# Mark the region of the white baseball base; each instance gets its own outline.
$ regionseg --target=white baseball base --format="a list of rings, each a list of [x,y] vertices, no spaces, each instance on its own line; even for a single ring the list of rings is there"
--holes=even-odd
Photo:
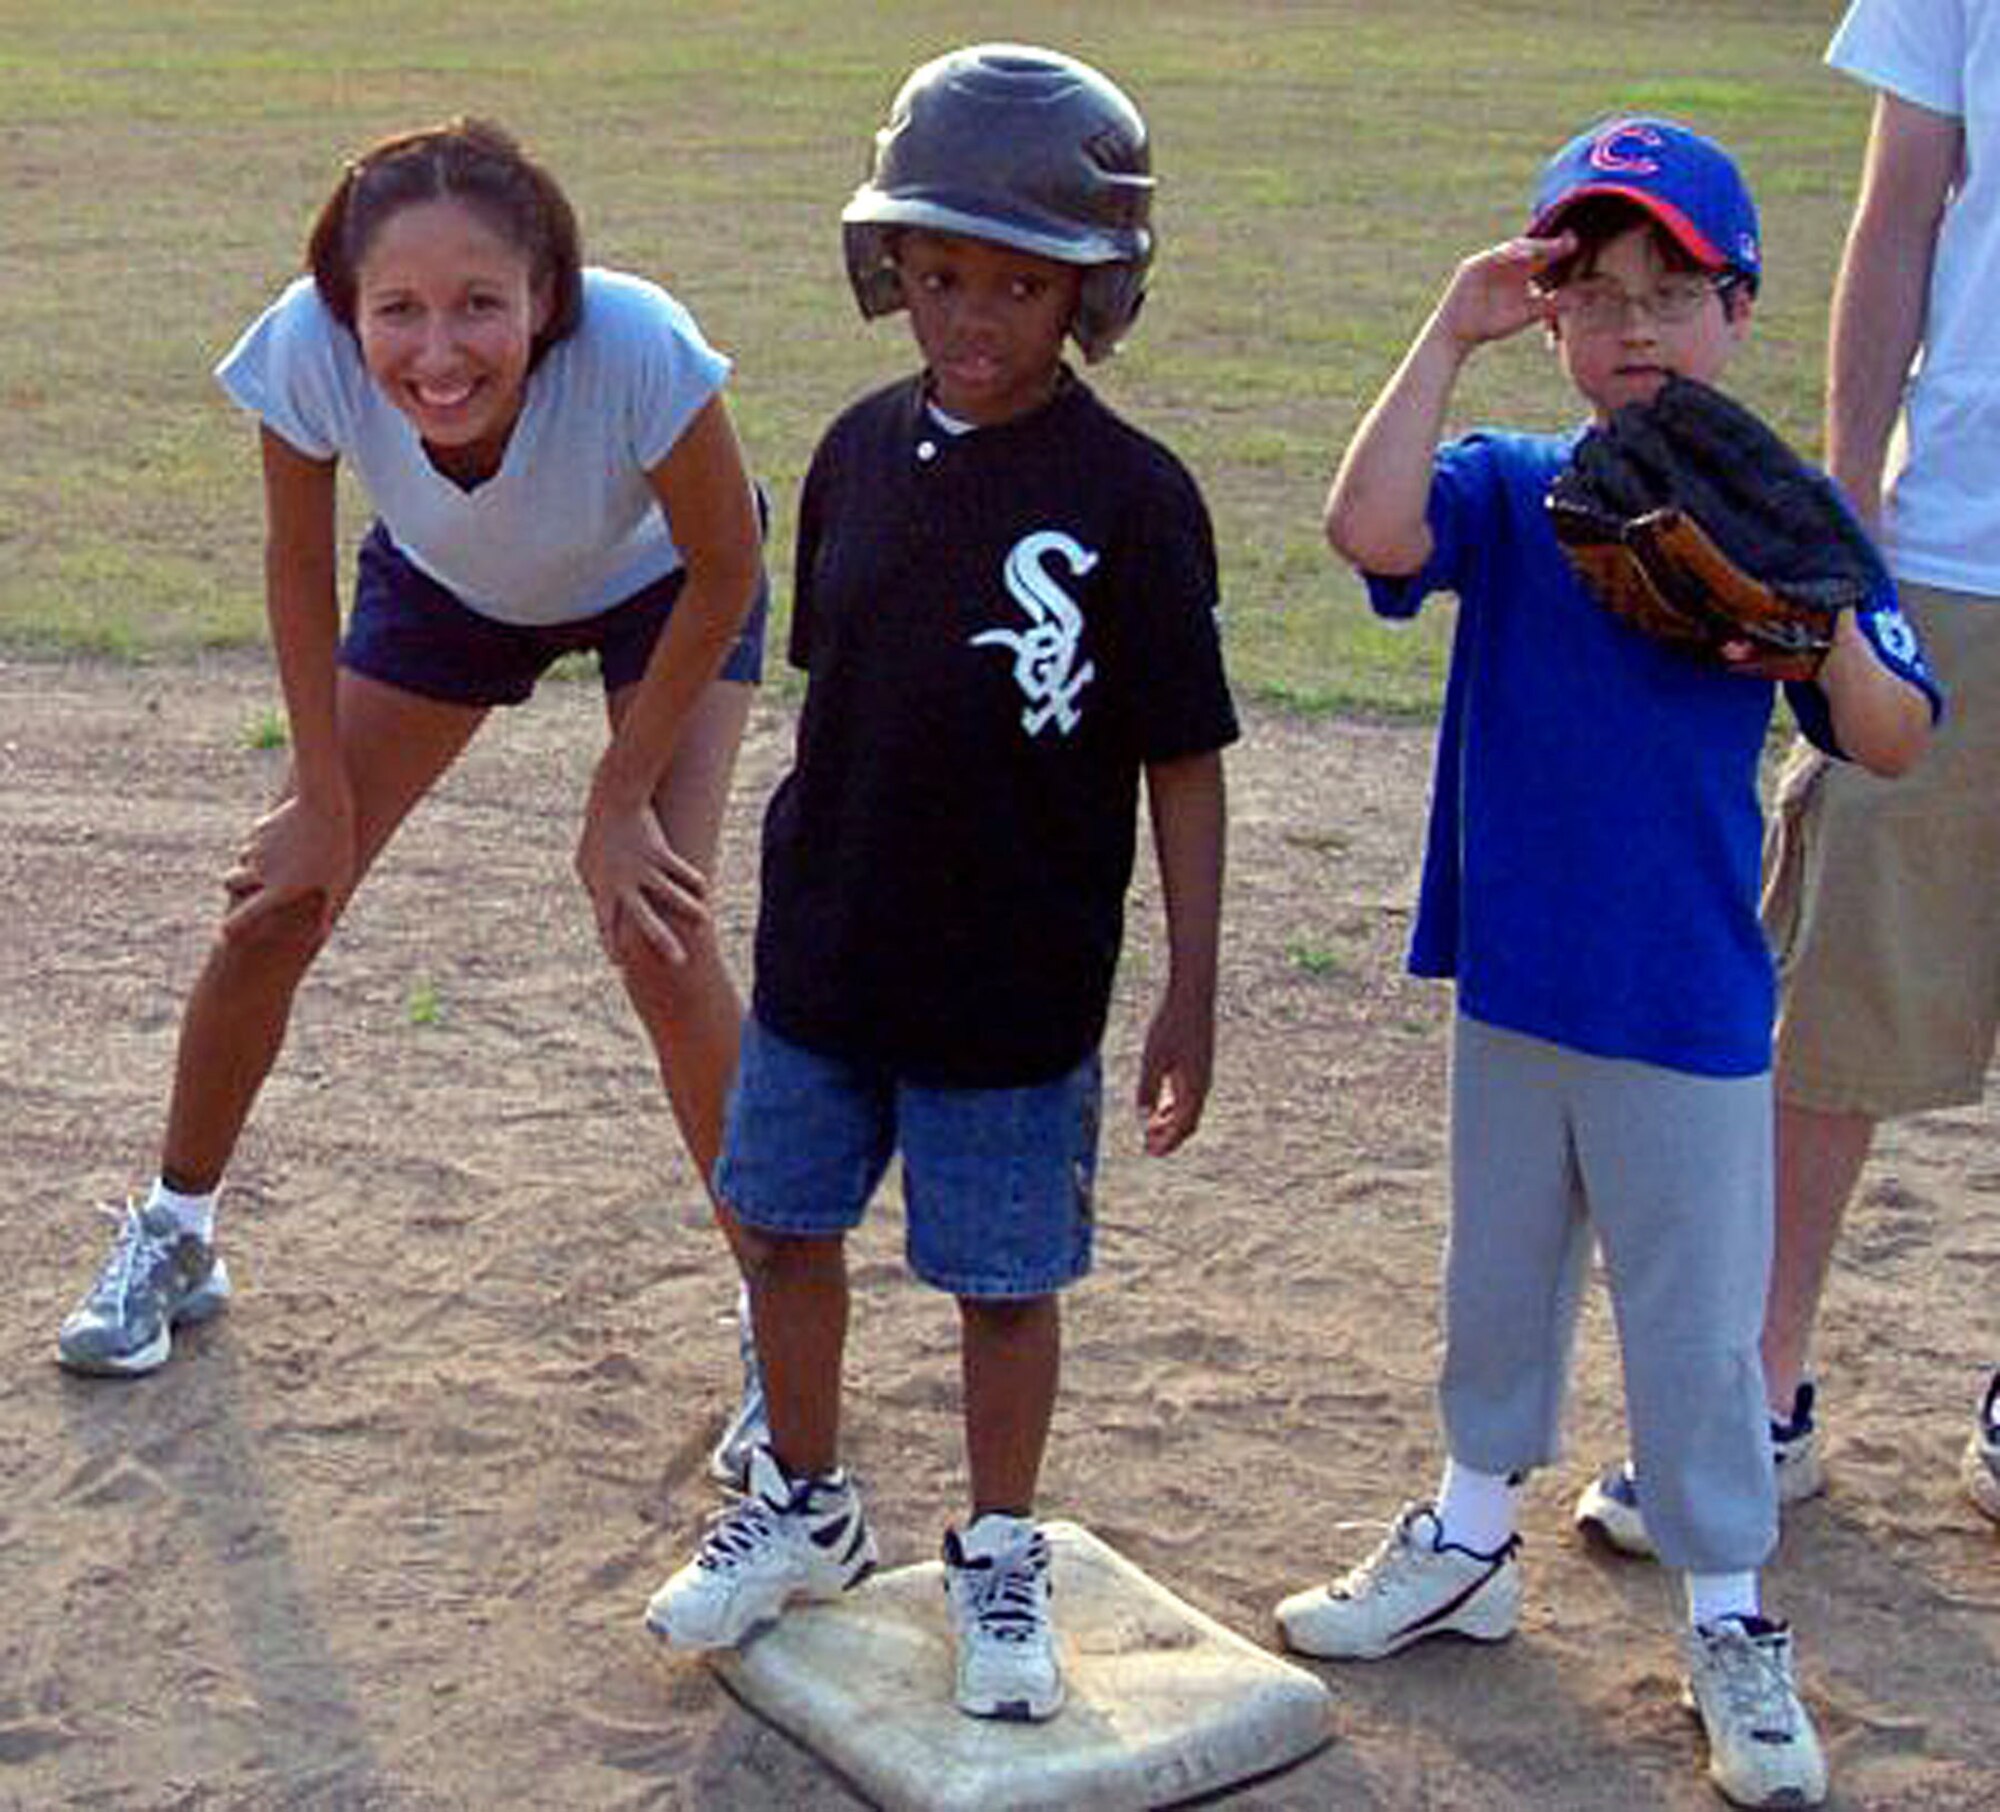
[[[937,1561],[877,1575],[832,1605],[798,1606],[741,1648],[709,1658],[731,1690],[749,1706],[800,1741],[886,1812],[1085,1812],[1126,1812],[1171,1805],[1280,1768],[1331,1738],[1331,1697],[1319,1679],[1236,1634],[1183,1602],[1079,1525],[1059,1521],[1044,1525],[1052,1548],[1055,1617],[1068,1694],[1060,1714],[1042,1724],[988,1722],[961,1715],[953,1703],[953,1661]]]

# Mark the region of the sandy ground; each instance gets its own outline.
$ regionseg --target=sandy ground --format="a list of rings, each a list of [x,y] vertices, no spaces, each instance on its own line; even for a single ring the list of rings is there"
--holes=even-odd
[[[854,1799],[813,1757],[736,1705],[703,1666],[657,1652],[639,1612],[715,1504],[701,1465],[735,1388],[731,1278],[567,866],[598,721],[589,688],[562,685],[492,727],[392,853],[310,985],[223,1210],[238,1302],[148,1381],[75,1381],[52,1365],[54,1327],[95,1266],[107,1226],[91,1210],[140,1183],[150,1163],[181,997],[204,945],[216,876],[282,762],[245,738],[274,697],[262,663],[118,669],[0,664],[0,1138],[18,1290],[0,1303],[0,1805],[11,1807],[848,1807]],[[1219,1088],[1200,1140],[1166,1163],[1144,1160],[1127,1116],[1107,1134],[1099,1272],[1070,1302],[1067,1380],[1044,1495],[1215,1618],[1264,1641],[1274,1600],[1370,1544],[1366,1529],[1434,1479],[1435,1270],[1442,1215],[1442,993],[1400,977],[1428,760],[1426,732],[1255,715],[1233,766],[1234,837]],[[1967,1807],[1999,1801],[2000,1537],[1958,1495],[1953,1464],[1995,1337],[2000,1159],[1991,1109],[1924,1117],[1889,1136],[1844,1251],[1822,1357],[1834,1487],[1791,1519],[1768,1594],[1795,1626],[1843,1806]],[[1370,1668],[1330,1669],[1338,1732],[1318,1756],[1228,1798],[1244,1808],[1708,1806],[1696,1734],[1677,1705],[1671,1582],[1579,1543],[1566,1509],[1593,1464],[1619,1449],[1616,1363],[1600,1298],[1582,1330],[1568,1461],[1532,1483],[1526,1525],[1530,1602],[1520,1637],[1499,1651],[1440,1644]],[[893,1203],[856,1243],[849,1448],[891,1563],[927,1557],[960,1499],[953,1313],[902,1275]],[[731,941],[747,938],[756,815],[786,756],[787,714],[767,702],[746,749],[725,887]],[[1122,1099],[1158,955],[1151,876],[1142,884],[1109,1055]]]

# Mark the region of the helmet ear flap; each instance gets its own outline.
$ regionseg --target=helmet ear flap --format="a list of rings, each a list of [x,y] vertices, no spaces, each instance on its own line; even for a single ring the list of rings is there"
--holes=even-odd
[[[1109,356],[1137,319],[1146,294],[1146,268],[1136,262],[1125,262],[1089,268],[1084,274],[1077,309],[1070,331],[1086,361],[1094,364]]]
[[[868,220],[848,220],[840,230],[840,243],[848,261],[848,282],[854,286],[854,297],[867,321],[881,314],[892,314],[902,307],[902,272],[896,269],[896,236],[893,229]]]
[[[1137,318],[1146,293],[1146,268],[1135,261],[1084,268],[1070,331],[1086,361],[1094,364],[1109,356]],[[897,229],[870,222],[850,221],[843,224],[843,247],[849,280],[863,317],[871,319],[892,313],[907,305],[895,256]]]
[[[904,306],[902,280],[894,258],[895,230],[873,222],[849,221],[843,224],[843,244],[848,276],[863,317],[872,319],[890,313]]]

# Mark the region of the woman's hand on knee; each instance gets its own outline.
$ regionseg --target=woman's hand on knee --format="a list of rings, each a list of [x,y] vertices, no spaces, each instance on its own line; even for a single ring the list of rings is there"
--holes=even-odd
[[[308,804],[295,794],[282,801],[255,824],[223,881],[229,904],[222,923],[223,937],[235,942],[277,930],[280,915],[288,931],[303,917],[308,934],[318,940],[329,932],[355,881],[355,835],[351,801]]]
[[[629,809],[611,808],[592,801],[575,859],[575,868],[592,901],[601,943],[610,960],[626,970],[647,957],[679,966],[689,961],[691,934],[707,925],[707,877],[670,846],[651,802]]]

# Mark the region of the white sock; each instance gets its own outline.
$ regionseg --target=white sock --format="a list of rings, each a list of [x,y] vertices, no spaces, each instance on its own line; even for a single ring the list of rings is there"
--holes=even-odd
[[[147,1207],[165,1209],[183,1231],[194,1233],[206,1243],[212,1243],[220,1186],[203,1194],[184,1194],[169,1188],[163,1181],[155,1179]]]
[[[1518,1485],[1510,1476],[1481,1472],[1448,1458],[1437,1495],[1436,1510],[1443,1540],[1481,1555],[1493,1554],[1510,1540],[1516,1532]]]
[[[1686,1573],[1685,1580],[1690,1620],[1697,1629],[1712,1626],[1727,1618],[1756,1618],[1761,1616],[1759,1574],[1754,1571],[1723,1573]]]

